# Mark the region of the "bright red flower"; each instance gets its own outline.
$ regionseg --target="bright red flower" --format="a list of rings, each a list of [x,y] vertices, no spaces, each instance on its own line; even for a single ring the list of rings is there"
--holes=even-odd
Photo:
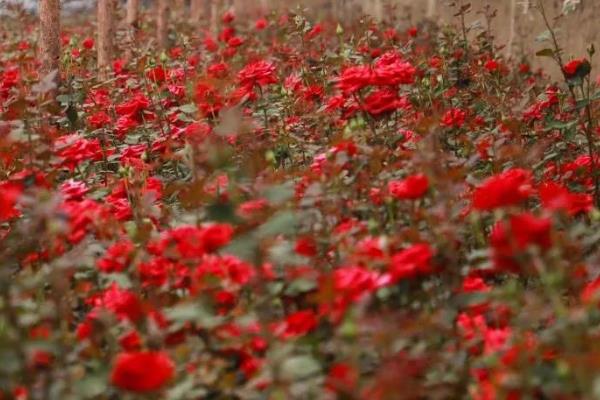
[[[459,128],[463,126],[466,118],[466,112],[460,109],[456,108],[452,108],[446,112],[442,118],[441,122],[443,126],[450,127]]]
[[[225,63],[214,63],[207,67],[207,72],[209,76],[216,78],[222,79],[222,78],[226,77],[229,72],[229,68],[227,64]]]
[[[335,392],[345,393],[353,389],[357,384],[359,377],[359,372],[353,367],[347,364],[341,363],[336,363],[331,366],[325,384],[326,388]]]
[[[204,247],[207,252],[213,252],[226,245],[229,243],[233,234],[233,229],[230,225],[226,224],[213,224],[203,228],[202,232],[201,237]]]
[[[309,237],[301,237],[296,240],[295,246],[295,250],[297,253],[306,257],[314,257],[317,253],[317,244],[313,238]]]
[[[140,320],[143,316],[143,312],[142,303],[134,293],[128,290],[120,288],[117,284],[114,284],[105,291],[96,301],[96,305],[112,312],[120,319],[126,319],[134,322]]]
[[[382,56],[378,58],[374,65],[373,72],[372,83],[375,85],[387,85],[394,86],[402,84],[410,84],[414,83],[416,71],[415,67],[410,63],[403,60],[397,52],[392,51],[383,54]]]
[[[258,61],[246,65],[238,74],[238,81],[243,86],[248,86],[252,87],[257,85],[262,87],[277,82],[275,65],[263,60]]]
[[[499,67],[499,63],[495,60],[491,59],[487,61],[486,61],[484,65],[484,68],[489,72],[493,72],[497,71]]]
[[[516,205],[528,199],[533,194],[532,181],[531,183],[532,175],[530,171],[518,168],[514,168],[489,178],[473,192],[473,207],[478,210],[492,210],[501,207]]]
[[[96,265],[99,270],[106,273],[121,272],[128,266],[131,261],[135,248],[134,244],[129,240],[125,239],[115,243],[108,248],[104,256],[96,261]]]
[[[519,264],[515,256],[524,251],[530,246],[537,246],[543,250],[550,248],[552,244],[551,235],[552,221],[548,218],[539,218],[527,213],[516,215],[511,217],[508,223],[504,222],[500,222],[495,225],[490,235],[490,242],[493,252],[493,258],[496,269],[513,271],[518,270]]]
[[[64,182],[60,187],[60,191],[63,196],[65,200],[69,201],[70,200],[82,200],[83,196],[90,190],[84,182],[78,181],[71,179]]]
[[[574,59],[565,64],[563,68],[564,73],[567,78],[571,78],[575,77],[579,74],[585,75],[589,74],[590,64],[586,59]]]
[[[306,35],[306,39],[309,40],[313,39],[314,38],[320,34],[323,30],[322,25],[318,24],[316,24]]]
[[[161,65],[155,67],[148,70],[146,74],[147,78],[151,81],[156,83],[159,84],[165,81],[167,74],[165,70]]]
[[[201,110],[204,115],[210,117],[217,116],[224,105],[224,101],[222,97],[217,90],[211,85],[203,82],[199,82],[196,86],[195,91],[195,99],[199,109]]]
[[[140,393],[152,392],[162,388],[173,378],[175,371],[175,367],[173,362],[169,356],[164,352],[150,351],[141,351],[137,352],[131,352],[121,353],[116,357],[111,374],[111,383],[117,387],[124,390]]]
[[[282,335],[284,338],[288,338],[306,335],[317,327],[318,321],[313,310],[305,310],[296,312],[287,316],[283,325],[283,330]]]
[[[87,121],[90,126],[95,129],[99,129],[105,127],[112,122],[110,117],[106,112],[102,111],[98,111],[87,118]]]
[[[228,24],[232,23],[235,19],[235,13],[234,15],[233,11],[230,10],[226,12],[225,12],[222,17],[222,22],[226,24]]]
[[[548,182],[541,185],[538,191],[543,207],[549,210],[555,211],[558,210],[564,210],[570,215],[589,212],[593,207],[593,196],[585,193],[572,193],[565,187],[553,182]]]
[[[599,277],[586,284],[581,293],[580,296],[582,302],[588,304],[595,303],[597,304],[600,299],[600,277]]]
[[[373,77],[373,72],[370,66],[352,66],[343,70],[340,77],[336,79],[337,86],[343,93],[354,93],[371,84]]]
[[[156,287],[160,287],[166,284],[171,270],[173,269],[172,263],[167,259],[159,257],[160,258],[154,258],[147,262],[143,262],[138,265],[138,272],[142,283],[144,287],[148,287],[152,286]]]
[[[399,252],[393,255],[390,264],[389,269],[392,279],[392,283],[402,279],[409,279],[417,276],[429,274],[432,270],[431,261],[434,254],[429,244],[425,243],[415,244],[406,249]]]
[[[22,193],[23,189],[22,184],[15,182],[8,181],[0,183],[0,223],[16,217],[20,215],[20,213],[16,207],[18,200]]]
[[[429,188],[429,180],[424,174],[417,174],[408,177],[402,180],[388,182],[388,190],[391,196],[400,200],[414,200],[423,197],[427,192]]]
[[[268,21],[264,18],[259,18],[255,23],[255,29],[259,31],[264,30],[268,25]]]
[[[374,116],[378,116],[386,113],[393,112],[399,109],[403,109],[406,110],[412,108],[410,101],[405,97],[399,97],[395,90],[384,88],[372,93],[364,99],[363,108],[370,114]]]
[[[95,43],[93,38],[89,38],[89,37],[82,41],[82,44],[85,49],[90,50],[94,47]]]

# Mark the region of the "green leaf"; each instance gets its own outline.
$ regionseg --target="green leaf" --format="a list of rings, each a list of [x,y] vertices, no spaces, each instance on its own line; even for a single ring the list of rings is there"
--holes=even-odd
[[[309,378],[320,373],[321,371],[321,366],[311,355],[303,355],[299,356],[295,356],[283,361],[281,373],[283,379],[290,381],[301,380]]]
[[[293,182],[287,182],[280,185],[275,185],[268,188],[264,191],[263,196],[268,200],[270,204],[275,205],[279,205],[293,198],[294,194],[294,186]]]
[[[214,315],[202,305],[197,303],[187,303],[178,305],[165,311],[165,314],[168,319],[175,322],[183,324],[189,322],[196,323],[204,328],[211,329],[222,323],[222,318]]]
[[[547,124],[544,130],[547,131],[555,130],[556,129],[560,130],[569,129],[577,125],[577,121],[565,121],[567,122],[553,120],[548,123]]]
[[[235,238],[232,242],[220,251],[224,254],[229,254],[237,257],[245,261],[254,262],[258,251],[258,241],[256,237],[251,234],[246,234],[248,235],[239,236]]]
[[[541,57],[547,57],[554,58],[554,52],[552,49],[548,48],[544,49],[543,49],[537,52],[536,51],[536,56]]]
[[[542,42],[551,40],[551,33],[548,29],[537,36],[535,39],[536,42]]]
[[[296,213],[289,211],[282,211],[273,216],[264,224],[258,228],[256,233],[258,238],[262,239],[283,234],[293,234],[296,230],[298,219]]]
[[[192,103],[188,103],[179,107],[179,110],[187,114],[195,114],[198,110],[196,105]]]
[[[236,214],[236,210],[234,205],[229,202],[217,202],[212,204],[207,207],[207,218],[212,221],[221,222],[233,223],[237,223],[240,219]]]
[[[77,395],[84,399],[92,399],[99,396],[106,391],[107,387],[107,380],[105,376],[96,376],[98,375],[84,378],[76,383],[76,387]]]

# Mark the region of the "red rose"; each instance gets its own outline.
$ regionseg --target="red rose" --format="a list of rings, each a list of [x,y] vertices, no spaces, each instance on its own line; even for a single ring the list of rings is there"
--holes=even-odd
[[[93,48],[95,43],[93,38],[87,38],[83,40],[82,44],[85,49],[89,50]]]
[[[111,380],[112,384],[124,390],[136,392],[148,392],[155,391],[163,387],[174,375],[174,363],[165,352],[155,352],[147,351],[145,352],[132,352],[120,353],[116,358],[111,375]]]
[[[459,128],[463,126],[466,118],[466,112],[460,109],[456,108],[451,108],[453,109],[448,110],[443,117],[441,122],[443,126]]]
[[[403,180],[399,181],[391,181],[388,185],[388,191],[395,199],[406,199],[411,200],[423,197],[426,193],[429,187],[429,182],[427,177],[422,174],[418,174],[410,176]]]
[[[484,64],[484,68],[489,72],[493,72],[498,70],[499,66],[498,62],[495,60],[491,60],[493,59],[489,60]]]
[[[473,195],[473,205],[475,209],[482,210],[490,210],[501,207],[519,204],[531,196],[533,191],[531,180],[531,172],[523,169],[514,168],[489,178],[479,187],[475,191]]]
[[[585,59],[574,59],[564,65],[563,70],[564,73],[567,78],[573,78],[578,76],[582,77],[588,74],[590,70],[590,66],[589,62]]]
[[[429,244],[425,243],[420,244],[415,244],[406,249],[399,252],[393,255],[389,269],[392,276],[392,281],[396,282],[402,279],[409,279],[421,275],[426,275],[432,271],[431,261],[434,254]]]
[[[268,22],[266,19],[262,18],[261,18],[257,20],[255,24],[255,29],[260,31],[266,28],[268,24]]]
[[[238,74],[238,81],[243,86],[249,86],[251,87],[256,85],[263,86],[277,82],[276,77],[276,70],[275,65],[264,60],[260,60],[251,63],[245,66]]]

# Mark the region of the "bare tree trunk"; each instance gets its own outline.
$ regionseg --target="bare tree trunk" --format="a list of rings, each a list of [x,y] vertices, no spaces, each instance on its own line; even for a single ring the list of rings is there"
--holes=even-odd
[[[168,29],[170,9],[169,8],[169,0],[158,0],[157,7],[157,45],[160,50],[165,50],[168,46]]]
[[[373,11],[373,15],[377,21],[382,21],[384,17],[383,1],[381,0],[373,0],[373,6],[374,10]]]
[[[435,16],[436,12],[436,10],[437,0],[428,0],[427,7],[427,18],[432,18]]]
[[[514,44],[516,26],[517,10],[517,0],[511,0],[510,4],[509,21],[510,26],[509,31],[509,38],[506,47],[506,57],[509,58],[511,57]]]
[[[263,14],[267,13],[268,9],[269,9],[269,5],[267,0],[260,0],[260,13]]]
[[[179,20],[184,20],[188,13],[185,0],[175,0],[174,4],[173,13],[172,13],[175,18]]]
[[[39,4],[40,26],[40,34],[41,36],[40,43],[41,63],[42,61],[41,71],[42,77],[46,76],[56,70],[55,82],[58,84],[60,80],[59,68],[60,66],[60,4],[59,0],[40,0]]]
[[[101,78],[106,78],[113,58],[114,48],[114,34],[115,30],[113,13],[115,4],[114,0],[98,0],[97,17],[97,28],[98,32],[97,49],[98,67]]]
[[[126,28],[127,32],[126,41],[127,39],[125,54],[125,59],[130,60],[133,54],[133,50],[136,46],[137,39],[137,35],[139,28],[139,16],[140,0],[127,0],[126,17]]]
[[[246,15],[247,9],[248,0],[234,0],[233,3],[233,7],[235,11],[236,17],[241,17]],[[256,5],[256,3],[254,3],[254,8]]]
[[[137,30],[139,26],[139,6],[140,0],[127,0],[127,13],[126,20],[128,27]]]
[[[205,1],[203,0],[191,0],[190,19],[192,20],[190,21],[192,25],[197,26],[201,22],[203,14],[204,14],[205,6]]]
[[[210,15],[211,13],[210,25],[210,29],[212,33],[216,35],[218,32],[218,26],[220,14],[219,0],[210,0],[211,2]]]

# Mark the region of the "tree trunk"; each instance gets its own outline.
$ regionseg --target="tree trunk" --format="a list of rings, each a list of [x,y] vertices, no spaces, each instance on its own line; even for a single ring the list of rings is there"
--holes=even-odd
[[[127,12],[126,21],[129,28],[135,30],[139,29],[139,6],[140,0],[127,0]]]
[[[211,2],[210,15],[211,13],[210,28],[212,34],[216,35],[218,32],[218,27],[220,15],[220,11],[219,2],[218,0],[210,0]]]
[[[134,48],[136,48],[138,29],[139,31],[139,14],[140,0],[127,0],[126,19],[126,41],[127,39],[125,54],[125,59],[129,61],[132,57]]]
[[[98,0],[97,17],[97,26],[98,34],[97,47],[98,67],[101,78],[106,78],[112,62],[114,50],[114,30],[115,32],[113,10],[114,12],[114,0]]]
[[[428,0],[427,7],[427,18],[432,18],[435,16],[436,12],[436,10],[437,0]]]
[[[267,14],[269,9],[269,5],[267,0],[260,0],[260,10],[261,16]]]
[[[193,26],[197,26],[201,22],[203,14],[204,14],[205,6],[205,1],[203,0],[191,0],[190,19],[190,21]]]
[[[165,50],[168,46],[168,38],[169,16],[170,12],[169,5],[169,0],[158,0],[157,7],[157,45],[160,50]]]
[[[511,0],[510,4],[509,21],[509,38],[506,47],[506,57],[509,58],[511,57],[514,44],[516,25],[517,11],[517,7],[516,0]]]
[[[373,6],[374,10],[373,9],[373,14],[377,21],[381,22],[382,21],[384,17],[384,13],[383,0],[373,0],[374,4]]]
[[[41,38],[40,43],[41,63],[42,61],[41,71],[42,77],[46,76],[56,70],[55,82],[58,85],[60,78],[60,4],[59,0],[40,0],[39,4],[40,26],[40,32]]]
[[[186,1],[184,0],[175,0],[173,10],[173,14],[176,19],[180,20],[184,20],[187,15],[188,15],[188,11],[186,5]]]

